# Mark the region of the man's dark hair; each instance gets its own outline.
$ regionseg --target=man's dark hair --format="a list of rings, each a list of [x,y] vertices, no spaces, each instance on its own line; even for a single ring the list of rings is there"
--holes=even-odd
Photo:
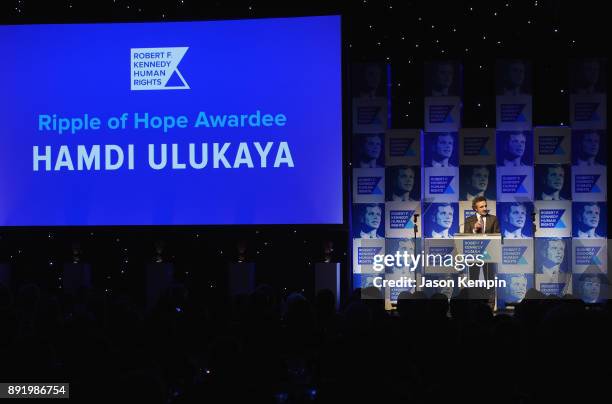
[[[438,203],[434,205],[432,205],[432,207],[435,206],[435,210],[434,210],[433,214],[430,215],[431,221],[435,223],[436,221],[436,215],[438,214],[439,210],[439,208],[444,207],[451,207],[453,210],[453,214],[454,212],[454,208],[450,202],[445,202],[441,203]]]
[[[551,164],[543,167],[543,172],[539,179],[541,183],[545,185],[546,183],[546,178],[548,175],[550,170],[552,169],[556,169],[561,168],[565,175],[565,169],[562,164]]]
[[[581,207],[581,213],[583,213],[586,206],[592,206],[597,207],[601,209],[598,203],[594,201],[584,203]]]
[[[365,216],[367,212],[367,209],[368,207],[373,208],[379,208],[381,211],[382,213],[382,208],[379,203],[367,203],[369,204],[364,204],[361,208],[360,214],[360,218],[363,219]]]
[[[476,196],[472,201],[472,209],[475,210],[476,208],[476,204],[479,202],[485,201],[486,203],[487,199],[483,196]]]

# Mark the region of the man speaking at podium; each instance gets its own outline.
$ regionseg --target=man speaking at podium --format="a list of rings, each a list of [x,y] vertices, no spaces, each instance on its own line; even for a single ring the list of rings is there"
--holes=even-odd
[[[496,216],[490,214],[487,205],[487,199],[483,196],[478,196],[472,200],[472,207],[476,214],[465,219],[464,228],[464,233],[469,234],[500,233],[499,223]],[[471,266],[469,269],[469,280],[475,280],[481,279],[488,280],[494,278],[493,269],[494,265],[485,264],[482,268],[475,266]]]
[[[488,213],[487,201],[484,196],[478,196],[472,200],[472,207],[476,214],[467,218],[464,224],[464,233],[500,233],[499,223],[497,217]]]

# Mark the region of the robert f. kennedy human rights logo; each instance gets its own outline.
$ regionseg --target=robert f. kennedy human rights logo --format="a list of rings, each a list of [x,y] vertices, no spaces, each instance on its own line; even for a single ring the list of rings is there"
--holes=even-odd
[[[168,48],[131,48],[131,90],[166,90],[189,89],[189,86],[178,69],[178,66],[188,49],[188,47],[172,47]]]

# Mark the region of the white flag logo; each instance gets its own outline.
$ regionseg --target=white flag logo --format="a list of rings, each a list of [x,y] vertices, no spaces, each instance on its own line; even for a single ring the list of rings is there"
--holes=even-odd
[[[131,48],[131,90],[166,90],[189,89],[190,87],[178,69],[178,66],[188,49],[188,47],[173,47],[169,48]]]

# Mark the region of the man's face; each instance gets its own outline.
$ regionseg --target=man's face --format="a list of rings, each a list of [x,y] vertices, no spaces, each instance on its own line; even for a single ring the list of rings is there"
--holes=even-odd
[[[519,87],[523,84],[525,75],[525,67],[523,63],[519,62],[516,62],[509,65],[509,80],[511,84],[515,87]]]
[[[482,215],[486,215],[487,211],[487,202],[485,201],[478,201],[475,206],[475,210],[478,214]]]
[[[559,191],[563,188],[564,180],[565,173],[562,167],[548,167],[547,174],[545,180],[546,186],[551,189],[555,191]]]
[[[444,158],[450,158],[452,154],[454,145],[454,138],[450,135],[442,135],[437,137],[437,140],[435,146],[435,150],[438,155]]]
[[[449,229],[452,225],[454,213],[452,206],[439,206],[435,218],[436,225],[437,223],[441,228]]]
[[[526,207],[522,205],[516,206],[510,206],[510,210],[508,214],[508,223],[517,228],[523,228],[526,221]]]
[[[488,186],[489,174],[489,170],[485,167],[474,168],[470,181],[470,185],[478,191],[486,191]]]
[[[600,293],[601,285],[600,281],[597,276],[590,276],[585,278],[582,284],[582,295],[585,300],[590,301],[594,301],[598,300]]]
[[[363,222],[366,227],[370,230],[374,229],[378,229],[381,223],[382,211],[380,207],[373,207],[367,206],[364,216]]]
[[[596,157],[599,152],[600,146],[600,135],[596,132],[590,132],[584,134],[582,138],[582,150],[585,155],[589,157]]]
[[[581,221],[589,228],[595,228],[599,225],[600,217],[600,210],[599,206],[593,205],[585,205],[583,208],[582,214],[580,217]]]
[[[398,250],[402,256],[405,251],[408,255],[414,254],[415,248],[414,250],[414,245],[410,240],[400,241],[398,246]]]
[[[398,169],[397,185],[397,189],[401,192],[399,193],[404,193],[412,191],[414,185],[415,175],[414,170],[409,168],[404,169]]]
[[[380,137],[376,136],[371,136],[366,138],[365,145],[365,155],[370,159],[378,159],[380,155],[382,147],[382,143]]]
[[[522,157],[525,151],[526,141],[526,136],[522,133],[514,133],[509,135],[507,149],[509,155],[512,158]]]
[[[527,280],[525,276],[515,276],[510,279],[509,291],[511,296],[513,300],[519,302],[525,297],[527,289]]]
[[[565,245],[562,240],[552,240],[548,242],[548,247],[546,251],[546,257],[555,264],[557,265],[562,263],[564,258]]]
[[[588,86],[592,86],[598,83],[600,71],[600,66],[598,62],[593,60],[594,61],[588,61],[582,64],[582,72],[585,83]]]
[[[437,66],[436,77],[436,81],[440,88],[449,88],[452,84],[454,74],[454,70],[452,64],[440,64]]]
[[[381,75],[381,70],[379,66],[374,64],[366,65],[365,72],[365,77],[366,83],[369,89],[377,89],[380,83],[382,74]]]

